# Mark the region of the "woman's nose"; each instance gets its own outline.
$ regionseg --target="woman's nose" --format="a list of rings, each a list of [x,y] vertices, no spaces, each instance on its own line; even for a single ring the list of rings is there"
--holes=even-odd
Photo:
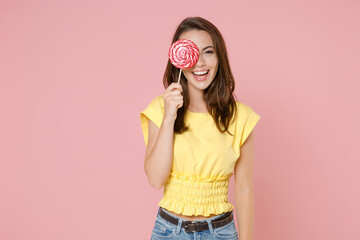
[[[196,62],[195,66],[201,66],[205,65],[205,62],[203,58],[202,54],[200,54],[197,62]]]

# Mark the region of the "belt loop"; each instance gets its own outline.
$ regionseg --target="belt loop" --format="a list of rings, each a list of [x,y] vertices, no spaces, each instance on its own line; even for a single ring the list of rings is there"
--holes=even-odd
[[[207,221],[210,233],[212,235],[214,231],[213,228],[212,224],[210,219],[206,219],[206,221]]]
[[[178,218],[178,224],[175,230],[175,233],[178,234],[179,234],[181,230],[182,222],[183,220],[180,218]]]

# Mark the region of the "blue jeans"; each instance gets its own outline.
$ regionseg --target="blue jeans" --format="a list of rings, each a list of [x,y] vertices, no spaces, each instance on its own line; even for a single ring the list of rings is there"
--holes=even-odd
[[[238,240],[238,234],[235,226],[234,219],[229,223],[224,226],[217,228],[212,227],[211,221],[225,215],[225,213],[216,216],[205,220],[197,220],[193,222],[207,222],[210,229],[198,232],[187,233],[184,228],[181,228],[181,225],[184,220],[172,214],[168,211],[166,209],[162,208],[163,211],[175,218],[178,219],[178,224],[177,226],[161,217],[159,214],[160,207],[159,207],[154,226],[151,237],[151,240],[171,239],[172,240],[226,240]]]

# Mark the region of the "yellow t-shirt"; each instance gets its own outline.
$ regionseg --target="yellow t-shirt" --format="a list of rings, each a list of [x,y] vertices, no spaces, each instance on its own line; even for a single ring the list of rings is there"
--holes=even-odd
[[[188,110],[185,116],[185,126],[190,125],[189,130],[181,134],[174,133],[174,150],[172,170],[167,182],[164,185],[164,193],[162,198],[159,203],[159,206],[179,214],[188,215],[186,216],[197,215],[210,216],[210,214],[220,214],[232,210],[234,207],[227,199],[229,179],[233,174],[235,164],[240,155],[240,147],[244,142],[261,117],[248,106],[236,100],[238,111],[237,119],[230,125],[229,130],[234,136],[229,135],[227,132],[221,133],[217,128],[212,117],[209,113],[195,113]],[[159,95],[153,99],[151,103],[140,114],[141,126],[146,147],[148,143],[148,119],[150,119],[160,128],[164,114],[164,102],[163,95]]]

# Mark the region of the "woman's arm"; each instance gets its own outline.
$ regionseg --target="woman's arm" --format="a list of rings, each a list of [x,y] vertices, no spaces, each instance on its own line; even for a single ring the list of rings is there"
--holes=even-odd
[[[248,137],[241,147],[240,152],[240,156],[236,163],[234,170],[236,212],[237,212],[238,228],[240,240],[253,240],[254,210],[254,202],[253,179],[253,170],[254,148],[254,129]]]
[[[160,128],[154,123],[149,119],[149,125],[148,143],[145,154],[144,169],[147,176],[149,184],[153,187],[157,189],[161,189],[164,184],[167,180],[172,168],[173,148],[173,139],[174,135],[173,131],[174,125],[175,120],[164,117]]]

